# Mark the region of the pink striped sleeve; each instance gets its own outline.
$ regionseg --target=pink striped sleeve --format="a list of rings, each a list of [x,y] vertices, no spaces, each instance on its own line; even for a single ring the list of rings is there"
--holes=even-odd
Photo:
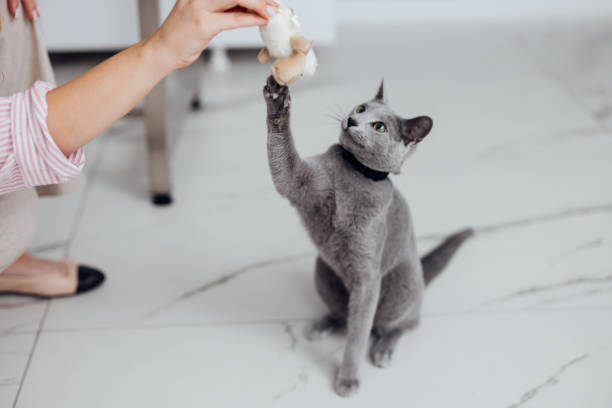
[[[46,94],[53,86],[38,80],[30,90],[5,98],[0,98],[0,194],[34,186],[63,183],[77,176],[81,171],[85,163],[85,157],[81,148],[67,157],[61,151],[52,139],[47,126],[47,119],[48,107],[46,101]]]

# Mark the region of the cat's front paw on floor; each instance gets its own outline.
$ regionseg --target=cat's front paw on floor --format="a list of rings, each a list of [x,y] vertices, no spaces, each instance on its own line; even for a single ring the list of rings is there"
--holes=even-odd
[[[359,379],[355,378],[344,378],[339,376],[336,382],[335,388],[337,393],[342,397],[350,397],[356,394],[359,389],[360,384]]]

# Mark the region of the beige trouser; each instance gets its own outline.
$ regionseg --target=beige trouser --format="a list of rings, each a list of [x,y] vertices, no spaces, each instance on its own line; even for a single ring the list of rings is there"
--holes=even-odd
[[[38,198],[36,192],[32,189],[29,189],[0,196],[0,273],[17,259],[20,255],[24,253],[35,230],[36,224],[36,210]]]
[[[27,20],[22,9],[14,20],[9,14],[6,0],[0,0],[0,96],[6,96],[29,89],[36,80],[42,80],[53,84],[55,80],[45,46],[42,42],[38,26]],[[0,195],[0,273],[20,256],[27,248],[35,229],[37,212],[36,207],[38,193],[31,189],[8,194]],[[56,195],[66,191],[66,185],[59,186],[47,186],[41,189],[37,189],[40,195]]]

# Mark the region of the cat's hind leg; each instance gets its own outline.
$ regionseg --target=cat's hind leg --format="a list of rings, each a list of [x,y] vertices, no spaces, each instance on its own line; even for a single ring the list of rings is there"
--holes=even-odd
[[[322,318],[316,321],[309,326],[306,330],[305,336],[308,340],[312,341],[316,341],[329,336],[330,335],[346,328],[346,319],[342,318],[337,318],[331,315],[327,315]]]
[[[331,312],[328,315],[313,323],[306,331],[306,337],[310,340],[316,340],[343,329],[346,327],[346,321],[348,306],[348,293],[342,281],[332,269],[319,257],[316,259],[315,272],[315,283],[317,291]]]
[[[379,302],[372,332],[374,339],[370,352],[371,361],[375,366],[383,368],[390,365],[398,341],[405,332],[417,326],[420,318],[420,311],[424,287],[421,270],[418,265],[412,265],[408,263],[402,263],[389,272],[382,280],[380,301]]]
[[[370,356],[373,364],[378,367],[383,368],[388,367],[391,363],[394,351],[398,341],[403,334],[405,330],[398,328],[386,331],[382,330],[374,330],[373,333],[375,339],[370,352]]]
[[[373,364],[380,368],[385,368],[391,365],[393,355],[397,344],[399,340],[406,331],[415,327],[418,325],[418,318],[410,321],[406,321],[397,327],[392,329],[374,329],[372,333],[375,338],[370,350],[370,356]]]

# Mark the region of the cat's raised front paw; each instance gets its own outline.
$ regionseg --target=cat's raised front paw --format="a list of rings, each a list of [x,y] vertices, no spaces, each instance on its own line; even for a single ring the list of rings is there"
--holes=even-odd
[[[269,118],[276,118],[289,108],[291,101],[291,99],[288,87],[278,84],[274,78],[271,75],[268,79],[263,91],[268,108],[268,114]]]
[[[359,379],[353,378],[343,378],[339,376],[336,382],[335,389],[339,396],[346,397],[350,397],[356,394],[359,388],[360,383]]]

